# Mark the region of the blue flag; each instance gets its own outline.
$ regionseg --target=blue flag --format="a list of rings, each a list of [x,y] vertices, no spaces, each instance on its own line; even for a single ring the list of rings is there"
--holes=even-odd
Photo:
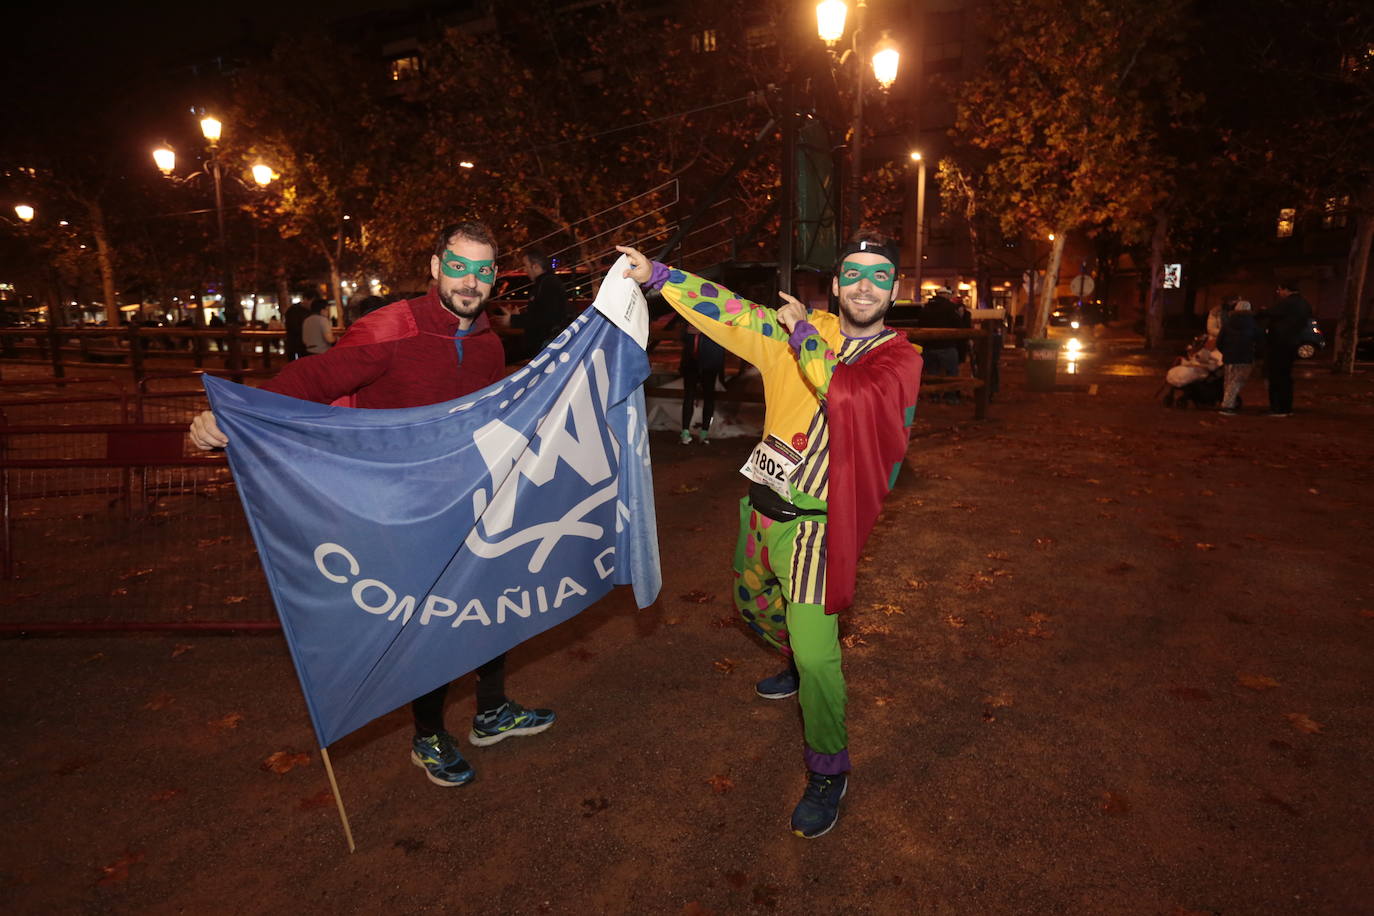
[[[595,309],[589,309],[524,368],[480,392],[443,404],[396,410],[349,409],[299,400],[206,376],[204,381],[216,419],[230,440],[228,456],[321,746],[581,612],[618,584],[631,584],[641,608],[655,601],[661,583],[642,384],[649,371],[644,345]]]

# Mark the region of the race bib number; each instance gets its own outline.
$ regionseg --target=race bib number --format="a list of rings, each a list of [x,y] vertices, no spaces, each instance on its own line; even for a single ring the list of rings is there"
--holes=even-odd
[[[767,486],[786,500],[791,500],[791,491],[789,481],[793,473],[801,463],[803,456],[776,437],[770,435],[757,445],[740,471],[747,478]]]

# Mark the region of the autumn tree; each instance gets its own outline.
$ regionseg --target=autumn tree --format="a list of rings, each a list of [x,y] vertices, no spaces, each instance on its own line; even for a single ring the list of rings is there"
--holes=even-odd
[[[1007,202],[999,217],[1007,234],[1054,235],[1046,271],[1047,281],[1025,325],[1030,336],[1043,336],[1052,307],[1065,239],[1070,230],[1096,231],[1113,223],[1127,224],[1155,211],[1171,190],[1172,163],[1160,148],[1158,125],[1186,104],[1179,79],[1181,0],[993,0],[984,11],[988,51],[984,69],[962,85],[958,93],[955,133],[963,142],[990,153],[985,175],[992,198]]]

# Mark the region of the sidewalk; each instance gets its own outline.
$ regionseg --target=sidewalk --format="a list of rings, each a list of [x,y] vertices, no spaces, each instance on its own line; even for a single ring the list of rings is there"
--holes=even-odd
[[[802,788],[800,725],[794,701],[763,702],[751,686],[779,663],[732,620],[729,565],[745,440],[681,447],[665,433],[652,441],[665,583],[660,603],[641,612],[621,593],[512,652],[509,686],[518,701],[555,707],[560,721],[545,735],[468,751],[479,778],[465,789],[439,790],[408,762],[408,712],[389,714],[330,749],[359,849],[348,855],[290,662],[279,636],[4,640],[0,896],[9,912],[169,912],[736,913],[1356,913],[1374,899],[1374,849],[1368,815],[1374,795],[1374,671],[1374,379],[1312,373],[1298,381],[1297,415],[1287,420],[1160,408],[1150,397],[1160,380],[1152,365],[1087,363],[1075,391],[1029,394],[1011,352],[991,421],[973,424],[967,407],[922,404],[907,465],[862,561],[857,606],[843,619],[855,777],[837,828],[813,843],[790,836],[785,821]],[[464,734],[473,703],[469,677],[450,700],[449,728]],[[1247,403],[1263,404],[1261,384],[1252,380]]]

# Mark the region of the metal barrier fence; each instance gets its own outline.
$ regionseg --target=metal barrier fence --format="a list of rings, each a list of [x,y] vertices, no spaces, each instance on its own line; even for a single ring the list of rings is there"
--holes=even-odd
[[[184,424],[117,424],[0,426],[0,631],[111,629],[265,629],[277,627],[266,584],[224,457],[188,456]]]

